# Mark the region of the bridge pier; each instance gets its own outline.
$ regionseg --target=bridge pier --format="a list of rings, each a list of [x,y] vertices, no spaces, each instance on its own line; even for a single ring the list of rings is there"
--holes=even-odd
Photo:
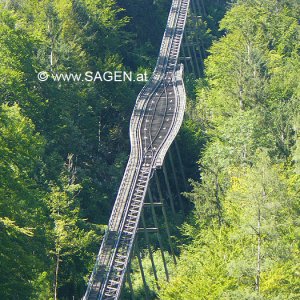
[[[171,209],[174,216],[176,215],[175,209],[173,196],[171,190],[169,181],[166,168],[165,164],[164,163],[162,170],[163,168],[163,173],[165,182],[167,189],[168,196],[170,204]]]
[[[163,262],[166,278],[167,281],[169,281],[169,274],[165,257],[164,249],[163,244],[161,238],[159,227],[158,223],[157,216],[154,205],[153,206],[152,204],[151,209],[152,215],[155,227],[159,228],[158,229],[157,234],[156,232],[158,242],[159,244],[161,254]],[[153,199],[151,189],[150,191],[150,187],[148,190],[148,195],[150,202],[151,203],[153,204]]]
[[[164,270],[166,280],[169,281],[169,277],[170,279],[168,264],[165,254],[167,250],[171,254],[174,265],[176,265],[177,261],[175,253],[174,245],[172,241],[171,234],[166,208],[166,204],[171,206],[171,202],[166,203],[163,195],[159,178],[156,171],[154,171],[153,179],[149,185],[147,191],[147,197],[143,206],[143,210],[141,214],[140,226],[138,232],[143,233],[143,237],[146,244],[147,253],[148,253],[154,278],[156,289],[160,290],[159,279],[157,269],[153,254],[153,250],[151,246],[151,241],[149,235],[151,233],[155,233],[158,244]],[[169,163],[173,176],[179,171],[184,181],[183,187],[187,189],[187,184],[185,181],[185,176],[179,149],[177,144],[174,144],[172,149],[176,151],[176,159],[179,163],[178,164],[179,170],[176,170],[173,156],[170,149],[168,154],[169,156]],[[140,273],[142,279],[146,297],[149,297],[150,292],[150,288],[148,284],[140,253],[141,253],[138,240],[142,235],[138,235],[135,242],[135,253],[139,267]],[[167,235],[168,249],[166,249],[162,240],[161,229],[159,225],[159,218],[156,211],[157,207],[161,209],[162,216],[166,237]],[[155,228],[150,227],[146,220],[145,213],[145,209],[150,209],[150,214]],[[134,293],[130,277],[130,267],[127,272],[127,280],[131,294]],[[164,180],[170,184],[166,166],[162,165],[165,171],[164,176]],[[176,189],[176,193],[180,195],[179,183],[176,176],[174,178],[174,182],[177,186]],[[166,189],[168,196],[172,196],[171,189]],[[173,201],[174,215],[172,210],[172,216],[176,215],[175,205]],[[183,211],[183,200],[181,197],[181,201],[180,207]],[[156,201],[154,198],[158,197]]]
[[[128,264],[128,268],[127,271],[126,276],[130,291],[130,294],[131,300],[135,300],[133,287],[130,274],[131,270],[131,259],[130,259]]]
[[[178,145],[176,139],[174,143],[177,156],[178,160],[181,173],[182,178],[183,180],[185,192],[186,191],[188,190],[187,180],[185,174],[182,160]]]
[[[183,202],[179,188],[179,183],[177,179],[175,165],[174,167],[174,162],[172,154],[172,150],[170,147],[170,150],[168,152],[168,156],[170,163],[173,177],[175,185],[175,187],[180,206],[182,212],[184,212],[184,207]]]
[[[134,246],[137,257],[140,271],[140,273],[142,278],[145,294],[146,300],[149,300],[149,288],[147,284],[145,275],[144,270],[142,263],[142,258],[141,260],[140,252],[138,244],[138,243],[136,240],[135,247]]]
[[[153,257],[152,251],[151,249],[149,235],[146,227],[146,223],[144,215],[144,210],[142,213],[141,219],[142,217],[142,224],[144,228],[144,233],[147,245],[149,255],[151,262],[153,272],[155,280],[155,281],[158,291],[160,288],[158,281],[158,278],[155,263]]]
[[[197,34],[198,30],[197,23],[198,19],[202,16],[207,17],[207,12],[203,0],[190,0],[189,18],[192,22],[188,22],[183,35],[183,40],[181,50],[182,56],[184,63],[185,69],[187,73],[192,73],[198,78],[203,75],[204,64],[204,60],[206,55],[201,39]],[[186,59],[188,54],[189,60]]]
[[[138,240],[136,240],[139,225],[144,207],[144,202],[146,195],[149,200],[151,212],[166,278],[169,282],[169,272],[156,207],[162,207],[162,214],[166,225],[168,241],[175,264],[176,259],[172,243],[170,230],[167,220],[167,214],[163,202],[161,187],[157,185],[160,201],[155,203],[151,189],[147,189],[154,169],[161,166],[167,152],[178,132],[182,122],[186,103],[186,97],[183,79],[183,65],[178,66],[177,62],[188,10],[190,0],[173,0],[157,63],[152,76],[139,95],[131,117],[130,130],[131,152],[110,218],[97,258],[85,295],[83,300],[98,300],[119,299],[122,287],[126,277],[132,291],[133,287],[127,273],[132,253],[135,251],[144,286],[146,299],[149,299],[149,287],[147,283],[140,252]],[[176,216],[175,204],[165,164],[163,166],[163,174],[168,196],[169,202],[173,216]],[[157,276],[155,262],[149,245],[149,254],[153,269]],[[144,217],[143,228],[144,234],[148,234],[148,229]],[[169,156],[174,176],[175,168],[172,156]],[[183,211],[179,189],[176,187],[180,206]],[[145,236],[147,243],[150,238]],[[175,186],[179,183],[175,179]]]

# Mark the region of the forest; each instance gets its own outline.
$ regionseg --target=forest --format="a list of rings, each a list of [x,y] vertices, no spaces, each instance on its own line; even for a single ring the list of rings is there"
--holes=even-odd
[[[172,0],[0,0],[0,299],[58,300],[81,299],[85,291],[130,152],[129,123],[136,98],[145,82],[96,82],[37,80],[39,72],[57,73],[117,70],[150,75],[155,65]],[[160,275],[158,290],[153,280],[146,251],[142,257],[152,299],[173,300],[264,300],[300,299],[300,43],[300,0],[201,0],[202,12],[192,33],[201,45],[200,76],[186,71],[185,79],[188,101],[184,122],[177,139],[189,188],[183,191],[184,207],[173,220],[172,238],[176,246],[177,264],[171,266],[169,283]],[[134,260],[131,272],[136,299],[146,299]],[[159,271],[163,269],[158,247],[153,247]],[[166,258],[171,261],[170,254],[166,249]]]

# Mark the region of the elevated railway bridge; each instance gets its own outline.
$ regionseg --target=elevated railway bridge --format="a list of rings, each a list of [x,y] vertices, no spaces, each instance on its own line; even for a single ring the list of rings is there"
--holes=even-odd
[[[133,249],[134,241],[136,237],[149,182],[154,173],[154,170],[162,166],[167,151],[174,140],[180,128],[183,119],[186,102],[186,97],[183,80],[183,65],[177,63],[179,55],[189,8],[190,0],[173,0],[168,19],[155,69],[150,79],[138,96],[130,122],[130,130],[131,152],[109,221],[108,228],[105,233],[87,289],[83,300],[98,300],[119,299]]]

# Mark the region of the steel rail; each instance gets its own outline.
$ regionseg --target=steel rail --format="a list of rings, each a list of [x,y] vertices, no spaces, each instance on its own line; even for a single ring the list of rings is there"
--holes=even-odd
[[[123,281],[139,220],[148,183],[154,168],[159,165],[158,158],[161,164],[168,147],[165,145],[170,145],[178,132],[182,119],[183,112],[177,111],[184,108],[185,97],[183,84],[181,78],[181,92],[178,90],[176,78],[182,76],[182,70],[177,72],[176,67],[183,31],[185,24],[189,0],[173,0],[156,67],[149,81],[139,94],[131,119],[130,126],[131,153],[110,219],[108,228],[105,233],[88,286],[84,299],[118,299],[120,294]],[[157,141],[164,125],[171,118],[167,118],[168,108],[172,109],[172,104],[169,108],[168,93],[174,95],[174,115],[162,142]],[[144,150],[143,132],[143,128],[146,114],[154,105],[154,109],[149,128],[149,146]],[[161,116],[159,109],[163,95],[165,95],[164,111],[158,128],[153,125],[156,115]],[[155,93],[162,87],[164,87],[159,97],[155,97]],[[153,150],[153,146],[158,142],[158,149]],[[151,156],[148,152],[151,147]],[[172,91],[167,90],[171,86]]]

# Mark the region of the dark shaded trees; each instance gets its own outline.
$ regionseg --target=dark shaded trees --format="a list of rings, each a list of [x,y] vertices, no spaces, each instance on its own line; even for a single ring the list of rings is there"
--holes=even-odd
[[[99,247],[99,239],[94,238],[94,230],[101,237],[102,226],[98,227],[93,224],[106,224],[129,153],[128,125],[133,106],[141,84],[129,82],[54,82],[51,78],[46,82],[39,82],[36,75],[42,70],[50,74],[98,72],[149,68],[151,57],[131,65],[126,55],[135,44],[142,45],[144,36],[128,33],[129,22],[137,24],[136,15],[130,20],[122,7],[115,1],[78,0],[74,1],[57,0],[23,1],[1,1],[0,6],[0,75],[1,130],[5,131],[1,136],[1,200],[1,224],[5,233],[1,238],[1,266],[3,270],[1,280],[1,298],[9,299],[17,295],[23,299],[44,299],[82,296],[85,282],[94,262],[94,257]],[[71,152],[73,156],[72,162],[76,172],[76,183],[70,181],[64,163]],[[17,256],[16,260],[11,251],[15,246]],[[139,54],[149,56],[144,48]],[[165,23],[163,18],[158,23]]]

